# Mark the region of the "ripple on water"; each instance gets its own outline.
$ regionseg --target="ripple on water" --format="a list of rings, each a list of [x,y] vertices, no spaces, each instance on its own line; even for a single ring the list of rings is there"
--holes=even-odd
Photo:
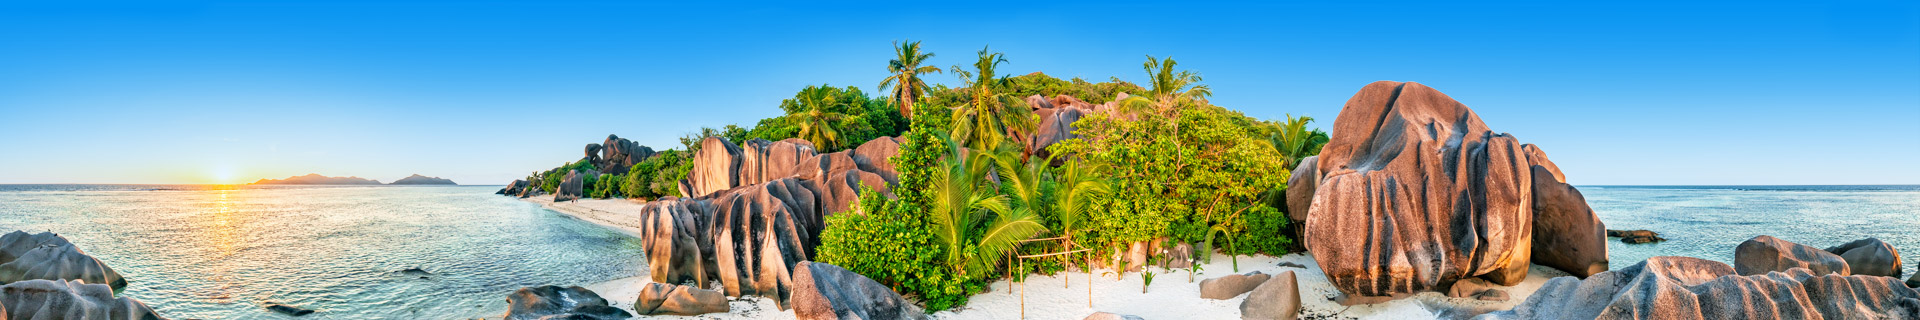
[[[1920,186],[1841,186],[1639,187],[1606,186],[1597,188],[1581,187],[1588,202],[1609,229],[1646,229],[1660,232],[1668,241],[1656,244],[1629,245],[1614,241],[1609,242],[1610,266],[1615,269],[1627,267],[1653,256],[1688,256],[1731,263],[1733,250],[1739,243],[1758,235],[1770,235],[1794,242],[1822,248],[1874,236],[1901,249],[1903,261],[1920,261],[1920,236],[1912,232],[1920,227]],[[1909,275],[1915,271],[1910,264],[1902,266]]]
[[[242,319],[278,317],[262,307],[269,303],[282,303],[321,311],[304,319],[459,319],[505,312],[504,296],[521,287],[535,285],[585,285],[644,273],[637,239],[548,211],[532,204],[490,194],[496,187],[363,187],[209,189],[200,187],[60,186],[57,192],[22,191],[20,186],[0,186],[0,231],[17,229],[60,233],[129,277],[129,286],[121,294],[142,300],[170,318]],[[414,266],[430,270],[429,280],[395,273]]]

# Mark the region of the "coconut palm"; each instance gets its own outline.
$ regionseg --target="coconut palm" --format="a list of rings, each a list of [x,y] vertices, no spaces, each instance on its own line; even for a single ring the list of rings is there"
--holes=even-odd
[[[1068,159],[1054,174],[1055,187],[1051,201],[1051,210],[1060,222],[1061,234],[1068,237],[1069,248],[1071,247],[1073,230],[1081,224],[1094,200],[1110,194],[1111,189],[1105,180],[1098,177],[1091,166],[1083,165],[1080,159]],[[1053,157],[1061,157],[1058,153]]]
[[[950,151],[932,177],[931,199],[929,216],[938,241],[945,248],[947,264],[956,268],[956,273],[966,278],[989,273],[994,262],[998,261],[1020,241],[1044,231],[1044,227],[1030,210],[1012,210],[1006,196],[999,194],[985,178],[992,163],[991,155],[977,151],[969,152],[951,140],[946,140]]]
[[[1323,131],[1306,129],[1306,125],[1315,119],[1307,116],[1294,117],[1288,114],[1285,122],[1280,123],[1279,129],[1268,138],[1281,156],[1283,167],[1291,169],[1297,166],[1300,160],[1306,157],[1318,154],[1321,146],[1328,142],[1329,138]]]
[[[992,53],[985,47],[978,54],[978,59],[974,66],[974,71],[968,71],[956,65],[951,69],[969,89],[968,102],[952,112],[953,137],[967,147],[982,150],[996,150],[999,144],[1010,136],[1016,141],[1023,141],[1039,126],[1030,107],[1022,100],[1003,93],[996,92],[995,88],[1005,82],[1006,78],[995,78],[997,65],[1008,62],[1003,53]]]
[[[844,119],[847,115],[831,111],[833,104],[838,101],[837,91],[830,87],[823,86],[809,86],[803,89],[795,98],[784,101],[784,108],[797,111],[790,114],[790,120],[799,130],[797,137],[810,141],[820,150],[835,150],[840,143],[839,134],[833,125]]]
[[[1143,67],[1149,76],[1150,89],[1143,95],[1130,97],[1119,104],[1128,112],[1136,113],[1148,111],[1156,112],[1169,117],[1170,121],[1177,120],[1177,112],[1179,107],[1205,102],[1211,93],[1209,86],[1199,83],[1203,80],[1199,74],[1188,70],[1175,71],[1177,62],[1170,57],[1158,60],[1149,55]]]
[[[885,79],[879,86],[881,90],[890,92],[890,100],[896,103],[903,118],[911,118],[913,103],[926,95],[929,85],[919,78],[919,74],[940,73],[941,69],[935,66],[921,66],[920,64],[933,57],[934,53],[921,53],[920,48],[920,43],[916,41],[903,43],[896,41],[894,49],[897,57],[889,62],[887,69],[892,75]]]

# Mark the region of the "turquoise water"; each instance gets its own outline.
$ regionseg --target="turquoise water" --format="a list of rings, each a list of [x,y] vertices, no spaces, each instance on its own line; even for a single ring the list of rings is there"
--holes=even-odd
[[[1912,275],[1920,258],[1920,186],[1579,186],[1588,202],[1609,229],[1649,229],[1660,233],[1669,241],[1653,244],[1627,245],[1614,240],[1609,242],[1610,265],[1614,270],[1627,267],[1653,256],[1687,256],[1731,263],[1737,244],[1759,235],[1768,235],[1821,249],[1868,237],[1879,238],[1900,250],[1906,275]]]
[[[447,187],[403,186],[371,187],[246,187],[225,190],[202,186],[0,185],[0,230],[55,231],[125,275],[130,284],[121,294],[141,300],[172,319],[292,319],[263,309],[267,303],[283,303],[320,311],[298,319],[457,319],[504,314],[505,296],[520,287],[538,285],[583,285],[642,274],[642,253],[639,240],[514,199],[490,194],[499,187]],[[395,272],[414,266],[435,273],[426,279]]]

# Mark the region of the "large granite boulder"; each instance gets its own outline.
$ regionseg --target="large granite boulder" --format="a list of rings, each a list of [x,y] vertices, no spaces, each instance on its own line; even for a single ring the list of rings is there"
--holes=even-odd
[[[1350,296],[1377,297],[1443,289],[1458,279],[1478,276],[1506,286],[1524,280],[1532,251],[1533,205],[1531,164],[1516,137],[1491,131],[1472,110],[1442,93],[1418,83],[1382,81],[1367,85],[1349,100],[1334,122],[1334,135],[1315,161],[1320,174],[1306,219],[1305,244],[1336,288]]]
[[[1272,276],[1256,271],[1245,274],[1232,274],[1216,278],[1203,280],[1199,283],[1200,295],[1202,299],[1226,300],[1231,299],[1254,289],[1267,281]]]
[[[632,166],[655,155],[655,151],[649,147],[642,146],[630,140],[610,134],[604,141],[597,145],[589,144],[588,156],[599,171],[614,174],[625,175]],[[599,145],[598,149],[592,148]]]
[[[808,262],[802,262],[795,267],[794,282],[793,309],[797,319],[923,319],[925,315],[900,295],[871,279],[831,264]]]
[[[1534,263],[1565,271],[1577,277],[1584,277],[1609,270],[1605,226],[1592,211],[1581,193],[1575,188],[1565,182],[1564,176],[1539,148],[1531,144],[1522,146],[1531,164],[1533,221],[1532,232],[1535,236],[1531,256]]]
[[[1904,286],[1895,278],[1869,276],[1819,275],[1802,268],[1752,275],[1738,275],[1733,268],[1723,263],[1688,257],[1655,257],[1624,269],[1599,273],[1582,280],[1571,277],[1558,277],[1550,280],[1514,309],[1481,315],[1478,319],[1920,319],[1920,293]]]
[[[1296,319],[1302,304],[1297,279],[1293,271],[1282,271],[1255,288],[1241,304],[1239,308],[1243,319]]]
[[[643,204],[641,211],[640,233],[645,236],[642,240],[642,246],[647,256],[651,279],[658,283],[676,284],[689,283],[703,285],[713,278],[709,270],[713,268],[713,236],[707,232],[713,211],[705,201],[669,196]]]
[[[1034,159],[1052,159],[1054,165],[1064,164],[1064,158],[1052,158],[1052,152],[1047,148],[1059,142],[1079,137],[1074,131],[1072,124],[1080,119],[1092,114],[1094,106],[1065,95],[1058,96],[1054,99],[1047,99],[1037,94],[1027,98],[1029,106],[1033,107],[1035,115],[1039,122],[1034,134],[1025,142],[1026,152]]]
[[[31,234],[20,231],[14,231],[0,237],[0,283],[36,279],[59,280],[79,280],[89,283],[106,285],[116,290],[124,287],[128,284],[122,276],[104,263],[82,251],[66,239],[50,232]]]
[[[1320,178],[1318,167],[1318,155],[1305,158],[1291,171],[1285,195],[1288,217],[1297,223],[1305,221],[1313,200],[1317,183]]]
[[[106,285],[88,283],[78,280],[51,280],[37,279],[9,283],[0,287],[0,319],[90,319],[113,320],[156,320],[165,319],[143,303],[131,298],[114,298],[113,288]]]
[[[750,140],[739,146],[722,138],[710,137],[702,140],[700,149],[694,156],[695,166],[682,184],[683,196],[697,197],[737,187],[761,183],[794,175],[800,161],[818,154],[813,146],[801,140],[790,139],[776,142],[759,139]]]
[[[1839,256],[1813,247],[1790,242],[1770,236],[1762,235],[1743,242],[1736,247],[1734,269],[1739,275],[1759,275],[1778,271],[1782,272],[1795,268],[1804,268],[1815,275],[1836,274],[1844,276],[1851,274],[1848,262]]]
[[[516,179],[495,193],[497,195],[510,195],[517,194],[519,191],[527,186],[528,181]]]
[[[556,319],[581,320],[624,320],[633,317],[631,313],[608,305],[607,301],[594,292],[578,286],[567,287],[549,286],[521,288],[507,297],[509,307],[504,320],[533,320]]]
[[[580,199],[585,197],[585,194],[586,178],[599,176],[599,172],[592,170],[583,171],[577,170],[569,170],[560,183],[555,189],[554,198],[554,202],[568,201]]]
[[[1848,263],[1850,274],[1895,277],[1899,277],[1903,274],[1901,258],[1897,249],[1890,245],[1876,238],[1867,238],[1824,249],[1824,251],[1838,255]]]
[[[632,308],[641,315],[677,315],[688,316],[712,313],[724,313],[730,310],[726,295],[718,291],[702,289],[690,286],[680,285],[673,285],[655,282],[646,284]]]

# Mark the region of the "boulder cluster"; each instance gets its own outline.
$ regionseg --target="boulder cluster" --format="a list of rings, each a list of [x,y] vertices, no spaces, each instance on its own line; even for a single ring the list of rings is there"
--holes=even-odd
[[[634,165],[651,157],[656,153],[653,149],[638,144],[630,140],[610,134],[602,143],[588,143],[584,149],[585,158],[601,172],[624,173]]]
[[[885,193],[897,181],[895,170],[886,160],[898,152],[898,138],[884,137],[869,141],[852,150],[820,154],[807,141],[792,139],[776,142],[754,139],[741,146],[716,137],[703,140],[692,171],[680,186],[686,197],[666,197],[643,205],[639,227],[653,282],[673,284],[691,283],[698,288],[717,281],[728,296],[757,295],[772,298],[784,309],[793,293],[795,266],[814,257],[826,216],[849,209],[862,187]]]
[[[1627,268],[1595,274],[1582,280],[1571,277],[1554,278],[1514,309],[1480,316],[1486,319],[1920,319],[1920,293],[1896,279],[1900,265],[1897,253],[1877,239],[1865,239],[1823,250],[1767,236],[1759,236],[1737,246],[1734,265],[1688,257],[1657,256]]]
[[[504,317],[505,320],[534,320],[557,319],[600,320],[622,320],[632,318],[632,313],[610,306],[606,300],[593,291],[577,286],[565,287],[553,286],[523,287],[507,297],[509,308]]]
[[[1290,177],[1287,199],[1291,218],[1304,223],[1303,240],[1335,287],[1355,299],[1343,301],[1371,301],[1418,292],[1445,290],[1461,279],[1479,277],[1500,285],[1513,285],[1524,279],[1533,262],[1582,277],[1608,270],[1605,229],[1578,192],[1538,146],[1520,143],[1513,135],[1493,132],[1471,109],[1440,92],[1418,83],[1382,81],[1367,85],[1353,96],[1335,120],[1334,135],[1317,156],[1304,160]]]
[[[66,239],[52,233],[30,234],[19,230],[0,236],[0,285],[0,307],[0,319],[164,319],[150,308],[135,299],[114,297],[114,291],[127,285],[126,280],[102,262],[85,253]]]

